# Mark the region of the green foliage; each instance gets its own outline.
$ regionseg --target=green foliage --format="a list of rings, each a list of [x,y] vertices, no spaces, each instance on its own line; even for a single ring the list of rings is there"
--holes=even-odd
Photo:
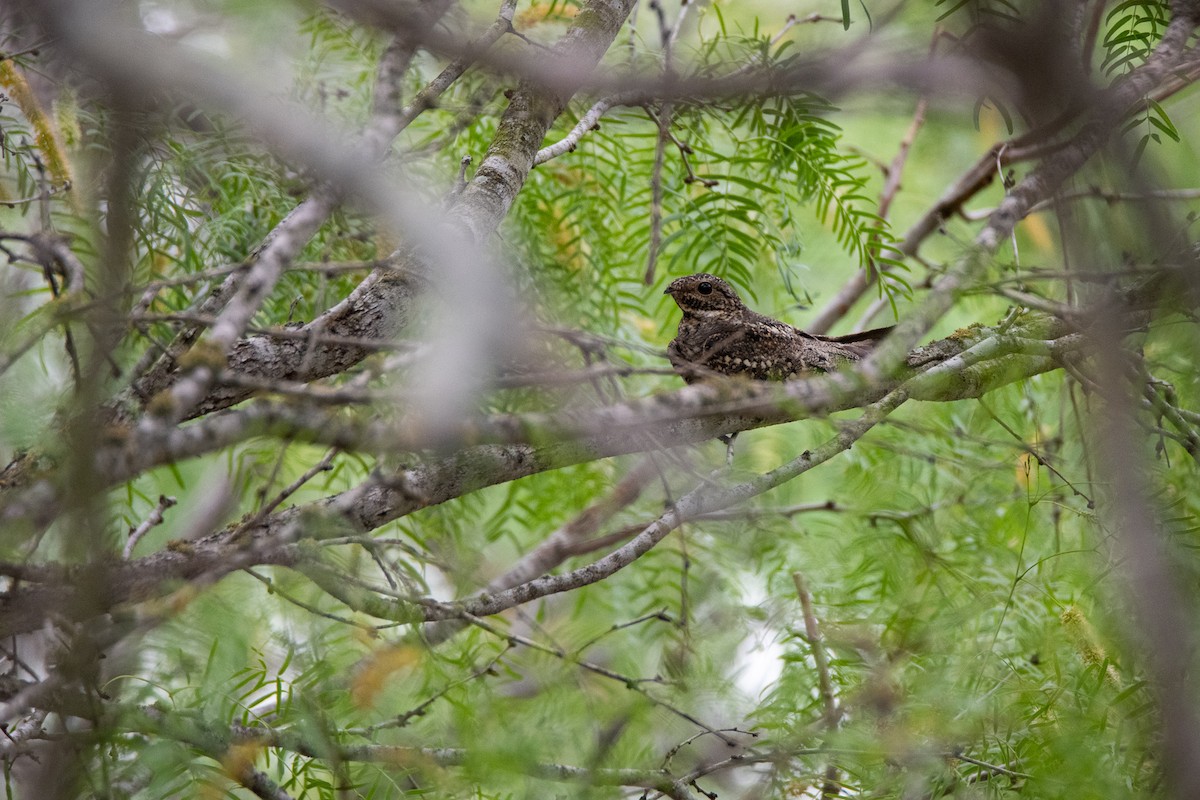
[[[1170,16],[1169,4],[1164,0],[1125,0],[1114,7],[1105,18],[1107,27],[1103,41],[1104,55],[1101,67],[1109,76],[1126,73],[1144,61],[1158,43],[1166,29]],[[1163,135],[1175,143],[1180,141],[1179,133],[1161,105],[1147,97],[1145,109],[1125,123],[1125,132],[1141,129],[1142,133],[1135,148],[1133,159],[1134,165],[1141,161],[1145,148],[1151,143],[1162,144]]]
[[[38,206],[27,199],[36,195],[42,185],[43,176],[38,173],[41,164],[28,122],[14,103],[0,95],[0,129],[3,133],[3,144],[0,148],[0,163],[4,167],[0,183],[0,204],[3,204],[0,221],[28,214]]]
[[[159,314],[183,310],[191,303],[196,282],[185,281],[190,275],[240,263],[313,186],[307,178],[268,154],[223,118],[185,106],[165,109],[160,115],[137,115],[123,122],[153,133],[141,139],[134,157],[138,162],[133,189],[134,278],[141,286],[152,281],[171,281],[177,285],[159,294],[149,312]],[[341,17],[322,13],[303,21],[298,29],[306,38],[305,60],[298,64],[292,97],[356,127],[366,118],[379,39]],[[309,274],[288,274],[263,310],[262,321],[268,325],[310,319],[328,306],[330,297],[343,296],[356,282],[353,274],[326,275],[314,281]],[[376,256],[374,224],[348,209],[334,215],[307,245],[299,260],[313,262],[366,260]],[[93,158],[102,159],[112,154],[108,132],[116,122],[110,112],[86,110],[77,114],[83,143]],[[87,225],[59,206],[59,224],[86,234]],[[15,162],[8,174],[25,186],[27,172]],[[170,339],[167,326],[148,326],[147,333],[160,339]]]
[[[1167,0],[1123,0],[1110,10],[1105,19],[1107,27],[1103,41],[1104,53],[1102,67],[1108,75],[1127,72],[1145,59],[1160,40],[1169,20],[1169,5]]]
[[[724,276],[752,292],[757,277],[773,271],[790,284],[796,279],[792,266],[803,248],[803,231],[816,225],[827,226],[838,245],[864,269],[878,269],[881,289],[893,300],[907,293],[902,264],[887,255],[896,240],[865,190],[873,174],[865,160],[844,151],[838,126],[830,119],[836,109],[815,94],[734,100],[718,105],[678,105],[672,110],[677,137],[689,148],[686,156],[670,143],[662,177],[664,208],[658,278],[648,292],[640,283],[651,238],[651,186],[642,176],[652,175],[658,126],[640,110],[612,113],[582,141],[574,155],[539,167],[529,178],[507,223],[538,285],[554,288],[552,297],[572,304],[571,314],[581,313],[586,327],[620,336],[630,320],[646,316],[646,295],[657,296],[672,277],[702,270]],[[787,43],[771,51],[767,39],[715,36],[697,46],[696,74],[706,73],[710,64],[759,60],[781,70],[788,67]],[[566,134],[576,119],[569,116],[548,138],[552,141]]]
[[[1020,3],[1009,0],[936,0],[935,5],[942,9],[938,17],[939,23],[961,12],[969,18],[972,24],[991,23],[1004,23],[1019,19],[1023,12]]]
[[[472,597],[565,526],[598,516],[597,547],[551,568],[557,573],[593,563],[670,510],[685,492],[719,486],[778,467],[834,438],[856,411],[741,434],[730,470],[719,442],[653,453],[655,470],[626,504],[613,501],[613,487],[640,464],[640,455],[587,462],[466,493],[379,526],[372,518],[324,526],[301,517],[269,543],[247,534],[230,559],[278,546],[277,560],[210,584],[207,572],[185,577],[164,597],[134,598],[111,615],[131,629],[92,694],[115,712],[75,741],[92,796],[248,798],[237,768],[252,766],[294,798],[634,796],[645,787],[588,785],[551,774],[556,765],[674,775],[736,755],[763,797],[815,797],[825,779],[840,781],[847,797],[1160,797],[1160,714],[1118,590],[1123,564],[1108,549],[1114,533],[1096,470],[1085,357],[1062,369],[957,403],[908,403],[834,460],[717,518],[691,520],[615,576],[452,631],[435,647],[402,614],[425,601]],[[895,152],[896,141],[844,133],[844,112],[812,92],[612,109],[571,153],[538,166],[527,179],[498,238],[532,328],[560,329],[558,336],[531,335],[517,372],[605,365],[658,368],[679,313],[661,291],[674,276],[703,270],[729,277],[760,310],[776,314],[826,298],[857,269],[876,270],[882,295],[898,310],[913,294],[891,224],[878,213],[879,171],[863,152]],[[80,161],[110,164],[118,122],[136,126],[130,286],[104,287],[107,183],[96,179],[93,213],[54,200],[54,222],[89,271],[89,303],[108,292],[133,309],[148,284],[165,281],[146,314],[187,313],[315,187],[231,120],[183,106],[125,116],[92,104],[78,112]],[[161,494],[180,494],[180,505],[140,543],[134,556],[188,553],[196,538],[242,525],[321,459],[326,448],[264,436],[142,475],[109,497],[95,519],[4,531],[3,561],[57,556],[64,528],[93,524],[107,579],[120,574],[122,537],[152,515]],[[510,81],[479,68],[466,73],[401,135],[386,167],[432,207],[446,204],[465,154],[479,163],[495,135]],[[279,92],[355,129],[366,121],[381,36],[331,11],[300,18],[282,2],[264,12],[291,25],[281,41],[291,73]],[[1143,413],[1146,473],[1184,586],[1197,586],[1200,509],[1191,443]],[[800,67],[804,42],[773,41],[730,5],[696,10],[699,31],[677,51],[681,76]],[[424,500],[404,470],[447,458],[443,451],[395,452],[375,441],[358,452],[335,452],[331,470],[310,477],[285,503],[347,503],[346,491]],[[61,338],[48,338],[3,376],[0,438],[55,434],[61,422],[36,410],[73,402]],[[678,377],[651,372],[545,387],[506,389],[477,398],[482,412],[578,411],[679,388]],[[929,339],[999,317],[1009,301],[996,287],[1068,300],[1056,242],[1022,228],[1019,247],[1047,263],[975,290]],[[1136,349],[1154,396],[1191,409],[1200,404],[1194,329],[1163,313]],[[263,305],[254,324],[275,327],[320,314],[357,287],[362,272],[290,271]],[[362,262],[402,246],[349,205],[331,217],[298,257],[301,262]],[[1161,36],[1166,4],[1122,2],[1106,18],[1104,71],[1114,75],[1137,66]],[[25,121],[2,102],[4,198],[31,194],[42,185]],[[379,390],[384,402],[344,414],[394,419],[407,397],[376,359],[331,381]],[[23,283],[2,354],[40,323],[62,337],[48,290]],[[131,322],[109,365],[116,371],[171,339],[177,325],[153,318]],[[938,1],[936,14],[988,23],[1025,14],[1019,3]],[[1128,125],[1145,132],[1140,143],[1187,140],[1157,102]],[[939,146],[908,167],[941,191],[960,170]],[[645,285],[655,181],[662,187],[661,243],[653,285]],[[534,39],[578,5],[552,0],[517,28]],[[423,51],[405,82],[409,98],[445,65]],[[575,98],[546,141],[563,138],[597,98]],[[808,584],[823,649],[809,636],[795,577]],[[1106,207],[1095,226],[1116,252],[1121,224]],[[661,114],[680,143],[667,142],[661,175],[654,170]],[[233,22],[256,17],[251,3],[210,4]],[[949,114],[929,116],[941,142],[963,135]],[[703,775],[694,789],[733,795],[743,787]],[[929,31],[901,15],[898,30],[924,45]],[[926,286],[944,271],[925,251],[919,265]],[[243,726],[274,737],[248,745],[234,740]],[[25,224],[31,204],[0,216],[5,225]],[[822,652],[836,709],[820,692]],[[470,463],[447,478],[471,487]]]

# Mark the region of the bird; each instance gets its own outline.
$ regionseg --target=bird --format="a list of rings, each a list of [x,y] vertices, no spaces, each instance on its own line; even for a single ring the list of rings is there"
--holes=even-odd
[[[689,384],[717,375],[740,376],[757,380],[783,381],[817,372],[833,371],[843,364],[863,359],[893,327],[884,327],[844,336],[832,337],[808,333],[779,320],[757,313],[745,305],[734,288],[725,280],[707,273],[698,273],[679,278],[670,283],[664,293],[672,297],[683,313],[676,336],[668,345],[667,355],[675,371]]]
[[[781,381],[817,372],[827,372],[837,369],[841,364],[862,359],[892,330],[890,326],[838,337],[811,334],[748,308],[728,281],[707,273],[699,273],[675,279],[665,290],[683,312],[676,336],[668,345],[667,355],[675,371],[689,384],[715,376],[740,376],[757,380]],[[732,467],[736,432],[719,437],[726,445],[726,468]]]

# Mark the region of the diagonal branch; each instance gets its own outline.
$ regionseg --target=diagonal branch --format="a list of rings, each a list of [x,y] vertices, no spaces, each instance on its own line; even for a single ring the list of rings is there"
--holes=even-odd
[[[862,364],[867,375],[878,376],[888,374],[903,360],[904,356],[954,304],[961,293],[979,280],[990,262],[990,257],[1037,203],[1050,197],[1096,153],[1120,127],[1130,110],[1138,106],[1146,95],[1179,70],[1191,68],[1200,62],[1200,52],[1186,49],[1186,45],[1198,22],[1190,16],[1181,14],[1173,19],[1158,46],[1143,64],[1094,98],[1089,119],[1070,142],[1046,157],[1007,194],[975,240],[975,248],[939,279],[920,308],[898,324],[895,330]],[[908,234],[922,238],[939,223],[940,217],[928,216]],[[900,250],[908,252],[908,237]]]
[[[541,577],[504,591],[440,609],[435,606],[425,607],[426,619],[442,619],[465,613],[474,616],[488,616],[542,597],[576,589],[603,580],[637,560],[683,523],[700,515],[745,501],[789,481],[846,450],[907,399],[907,394],[901,390],[895,390],[866,409],[861,417],[844,425],[835,437],[813,451],[806,451],[790,462],[772,471],[744,482],[715,486],[706,482],[686,495],[630,542],[597,561],[562,575]]]

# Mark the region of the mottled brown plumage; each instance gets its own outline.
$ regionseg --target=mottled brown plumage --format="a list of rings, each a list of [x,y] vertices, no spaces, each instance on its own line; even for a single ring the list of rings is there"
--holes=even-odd
[[[841,337],[831,337],[809,334],[785,323],[755,312],[746,307],[734,289],[726,281],[709,274],[701,273],[680,278],[672,282],[664,292],[673,298],[684,313],[676,337],[668,346],[668,355],[674,368],[690,384],[714,373],[722,375],[740,375],[760,380],[785,380],[815,371],[824,372],[834,370],[843,363],[862,359],[891,328],[882,328]]]

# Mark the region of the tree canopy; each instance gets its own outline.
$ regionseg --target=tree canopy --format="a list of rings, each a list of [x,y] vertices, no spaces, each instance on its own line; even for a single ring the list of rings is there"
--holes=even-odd
[[[1200,797],[1200,695],[1198,691],[1200,372],[1197,95],[1200,0],[1109,0],[763,3],[567,0],[563,2],[14,0],[0,8],[0,413],[0,718],[7,796],[56,798],[731,797]],[[753,309],[818,335],[896,326],[865,359],[779,383],[716,377],[685,385],[665,357],[681,315],[664,288],[698,271],[725,278]]]

